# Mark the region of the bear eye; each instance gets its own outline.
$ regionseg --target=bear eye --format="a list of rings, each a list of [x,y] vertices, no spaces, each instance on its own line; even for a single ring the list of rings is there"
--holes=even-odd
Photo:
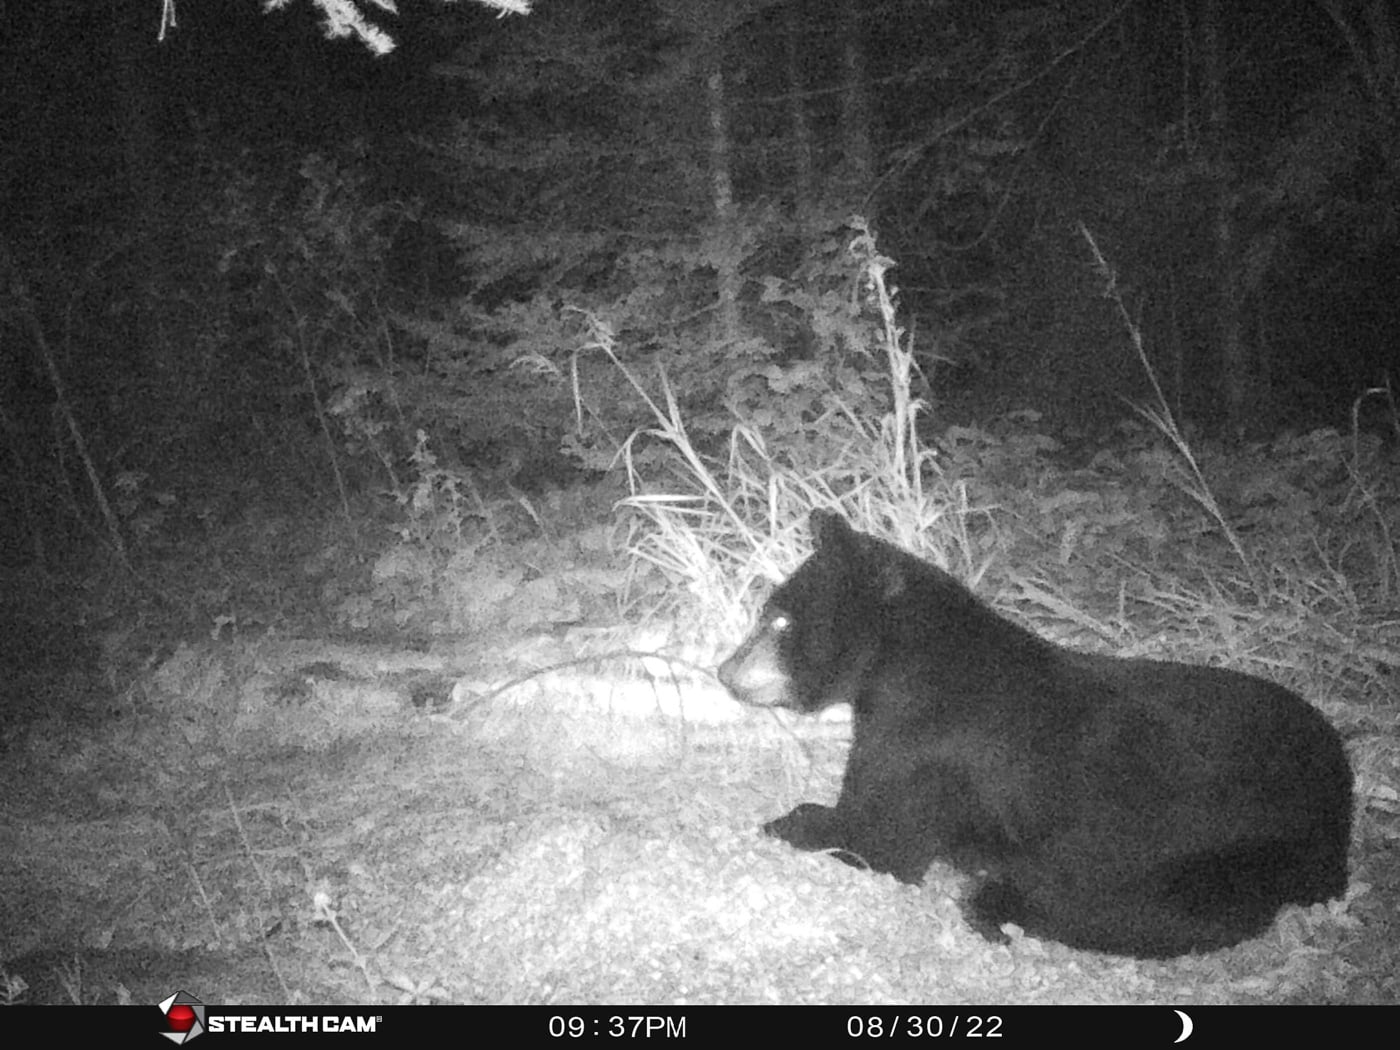
[[[771,632],[777,634],[782,634],[787,632],[791,626],[791,620],[789,616],[783,613],[777,613],[770,618],[768,622],[767,629]]]

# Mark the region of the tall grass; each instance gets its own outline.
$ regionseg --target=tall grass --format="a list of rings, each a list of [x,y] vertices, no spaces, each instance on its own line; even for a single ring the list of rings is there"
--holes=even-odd
[[[1133,403],[1132,408],[1166,438],[1178,455],[1181,470],[1176,479],[1181,490],[1197,503],[1215,522],[1244,569],[1256,594],[1263,594],[1261,574],[1225,515],[1206,479],[1193,450],[1173,413],[1145,349],[1141,328],[1131,316],[1123,299],[1115,272],[1086,226],[1080,223],[1079,230],[1089,247],[1097,268],[1105,282],[1104,295],[1114,306],[1150,383],[1155,401],[1149,405]]]
[[[878,333],[878,345],[854,349],[869,360],[882,360],[889,389],[888,410],[878,419],[864,418],[836,388],[823,391],[822,403],[828,407],[818,433],[804,432],[800,451],[789,444],[790,435],[766,431],[751,420],[735,418],[722,452],[707,456],[692,438],[674,390],[663,372],[652,390],[619,356],[614,335],[605,322],[589,314],[589,339],[581,351],[603,354],[649,407],[653,421],[632,434],[618,451],[631,492],[619,505],[633,514],[630,555],[661,570],[689,596],[687,615],[719,616],[709,627],[728,632],[757,581],[781,579],[800,562],[806,551],[803,525],[814,507],[840,510],[856,525],[968,575],[979,569],[967,529],[968,499],[962,483],[945,478],[933,450],[920,439],[919,420],[926,407],[913,392],[918,371],[911,343],[897,321],[897,293],[886,279],[893,262],[879,253],[872,235],[858,219],[847,251]],[[639,455],[643,443],[649,448],[659,443],[669,456]]]

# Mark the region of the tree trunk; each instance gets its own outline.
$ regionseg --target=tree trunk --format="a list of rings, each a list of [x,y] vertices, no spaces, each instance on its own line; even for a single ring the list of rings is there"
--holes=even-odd
[[[711,137],[710,160],[712,193],[718,249],[713,254],[717,271],[720,335],[725,340],[738,340],[740,333],[738,304],[741,281],[739,252],[733,247],[738,242],[734,234],[735,214],[731,168],[732,151],[723,72],[715,65],[706,78]]]
[[[843,11],[845,24],[843,62],[843,89],[841,95],[841,124],[844,147],[844,175],[853,200],[860,200],[867,219],[873,222],[872,205],[867,199],[874,186],[874,157],[871,130],[872,114],[861,24],[863,7],[859,0],[845,0]]]
[[[1224,83],[1224,60],[1220,18],[1220,0],[1204,0],[1202,7],[1203,85],[1206,104],[1208,154],[1214,177],[1214,212],[1213,233],[1215,242],[1217,297],[1216,334],[1226,422],[1231,434],[1241,438],[1246,428],[1246,407],[1250,383],[1248,355],[1243,337],[1240,269],[1237,222],[1235,211],[1235,173],[1231,158],[1228,108]]]
[[[796,211],[803,213],[813,206],[815,194],[815,172],[813,132],[806,108],[805,83],[802,75],[801,54],[798,42],[804,26],[797,4],[788,4],[784,10],[784,30],[790,136],[793,161]]]
[[[159,337],[160,306],[170,285],[168,255],[163,242],[162,203],[165,181],[155,117],[156,95],[152,80],[157,55],[156,22],[144,5],[134,7],[114,1],[110,7],[109,58],[115,90],[111,104],[113,123],[120,145],[121,178],[129,204],[125,229],[132,239],[128,289],[134,322],[126,352],[129,365],[137,369],[149,362],[162,343]]]

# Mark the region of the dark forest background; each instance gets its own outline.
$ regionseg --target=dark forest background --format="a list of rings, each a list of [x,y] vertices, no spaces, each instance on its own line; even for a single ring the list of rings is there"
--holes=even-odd
[[[604,469],[646,408],[581,349],[585,317],[604,321],[628,365],[668,376],[699,439],[747,419],[778,435],[814,426],[833,383],[861,411],[881,408],[868,376],[870,338],[844,253],[859,215],[894,261],[903,326],[919,364],[929,432],[1026,408],[1071,441],[1092,442],[1151,387],[1113,298],[1120,295],[1172,412],[1195,432],[1236,440],[1322,426],[1386,428],[1385,399],[1400,305],[1400,53],[1396,12],[1382,0],[1092,2],[556,0],[504,20],[483,6],[412,3],[382,21],[399,46],[380,58],[352,39],[328,40],[310,2],[265,15],[258,3],[187,4],[162,42],[157,2],[4,4],[0,365],[5,563],[68,557],[84,534],[121,546],[149,516],[184,508],[202,520],[277,486],[349,499],[369,487],[403,492],[428,467],[537,490]],[[1113,270],[1095,264],[1086,230]]]

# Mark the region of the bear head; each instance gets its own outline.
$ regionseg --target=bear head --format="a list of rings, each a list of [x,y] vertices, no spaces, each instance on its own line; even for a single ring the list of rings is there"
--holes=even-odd
[[[922,567],[917,560],[851,528],[843,518],[833,512],[818,510],[810,515],[815,551],[769,598],[750,637],[718,668],[718,678],[738,701],[754,706],[783,707],[811,713],[838,703],[853,701],[879,651],[882,618],[909,583],[909,573]]]

